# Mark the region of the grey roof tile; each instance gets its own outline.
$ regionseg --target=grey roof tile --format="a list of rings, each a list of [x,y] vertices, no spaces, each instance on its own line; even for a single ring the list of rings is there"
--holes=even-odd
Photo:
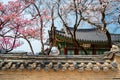
[[[76,55],[78,56],[74,55],[65,55],[67,56],[60,55],[56,57],[52,56],[45,56],[47,55],[39,56],[35,56],[23,55],[25,56],[21,55],[15,55],[5,54],[3,57],[2,54],[0,54],[0,70],[4,71],[8,70],[12,71],[19,70],[17,71],[28,70],[39,70],[44,69],[42,70],[49,71],[51,69],[53,69],[55,71],[59,70],[63,71],[70,70],[70,71],[77,70],[80,72],[85,71],[92,71],[96,72],[103,71],[111,70],[116,71],[118,68],[118,66],[116,62],[112,62],[109,58],[104,58],[103,55]],[[7,56],[7,60],[6,58]],[[67,58],[67,62],[66,60]]]
[[[100,31],[101,30],[91,29],[78,29],[76,33],[76,39],[78,40],[91,41],[107,41],[107,37],[105,33]],[[111,38],[113,42],[116,41],[120,41],[120,34],[111,34]],[[69,37],[70,39],[71,35],[66,35],[65,32],[61,31],[57,31],[56,29],[56,33],[65,37]],[[72,33],[72,30],[71,31]]]

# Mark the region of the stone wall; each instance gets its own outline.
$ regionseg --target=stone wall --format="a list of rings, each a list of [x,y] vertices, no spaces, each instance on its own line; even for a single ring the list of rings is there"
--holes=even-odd
[[[23,70],[25,71],[12,71],[14,72],[8,71],[0,71],[0,80],[120,80],[120,71],[115,72],[111,71],[105,72],[100,72],[96,73],[91,71],[90,72],[86,71],[85,72],[71,71],[64,71],[66,72],[58,71],[56,72],[51,70],[49,71],[43,71],[45,70],[37,71],[29,71]]]
[[[115,61],[116,61],[118,65],[118,69],[117,71],[113,71],[109,70],[105,72],[101,70],[98,72],[90,71],[86,71],[80,72],[76,69],[72,71],[68,70],[64,71],[59,70],[57,71],[53,71],[53,69],[48,70],[50,71],[45,71],[44,69],[38,70],[40,71],[30,70],[30,71],[25,69],[25,70],[20,71],[18,70],[12,71],[8,70],[4,71],[0,70],[0,80],[120,80],[120,55],[116,55],[115,57]]]

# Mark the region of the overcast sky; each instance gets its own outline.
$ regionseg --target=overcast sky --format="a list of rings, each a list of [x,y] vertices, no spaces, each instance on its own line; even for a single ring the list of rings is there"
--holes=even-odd
[[[0,0],[0,2],[8,3],[6,2],[10,1],[16,1],[14,0]]]

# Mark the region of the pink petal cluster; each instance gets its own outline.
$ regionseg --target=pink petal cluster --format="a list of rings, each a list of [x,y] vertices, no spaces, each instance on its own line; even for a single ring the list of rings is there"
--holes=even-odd
[[[0,37],[0,49],[3,48],[7,50],[10,49],[18,47],[22,45],[23,43],[18,40],[16,40],[14,45],[13,46],[14,39],[10,37],[3,37],[5,38]]]
[[[33,37],[38,36],[38,32],[39,30],[36,26],[35,28],[31,27],[26,27],[28,28],[23,28],[19,30],[20,33],[26,36]]]

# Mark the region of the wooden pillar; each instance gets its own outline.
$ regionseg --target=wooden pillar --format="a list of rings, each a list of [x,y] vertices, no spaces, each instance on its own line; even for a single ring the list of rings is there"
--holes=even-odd
[[[64,55],[67,55],[67,48],[64,48]]]
[[[78,51],[80,51],[78,49],[74,49],[74,54],[77,55],[78,55]]]
[[[93,50],[92,51],[93,55],[96,55],[96,52],[95,45],[93,45]]]
[[[97,50],[93,49],[93,55],[96,55],[96,51]]]

